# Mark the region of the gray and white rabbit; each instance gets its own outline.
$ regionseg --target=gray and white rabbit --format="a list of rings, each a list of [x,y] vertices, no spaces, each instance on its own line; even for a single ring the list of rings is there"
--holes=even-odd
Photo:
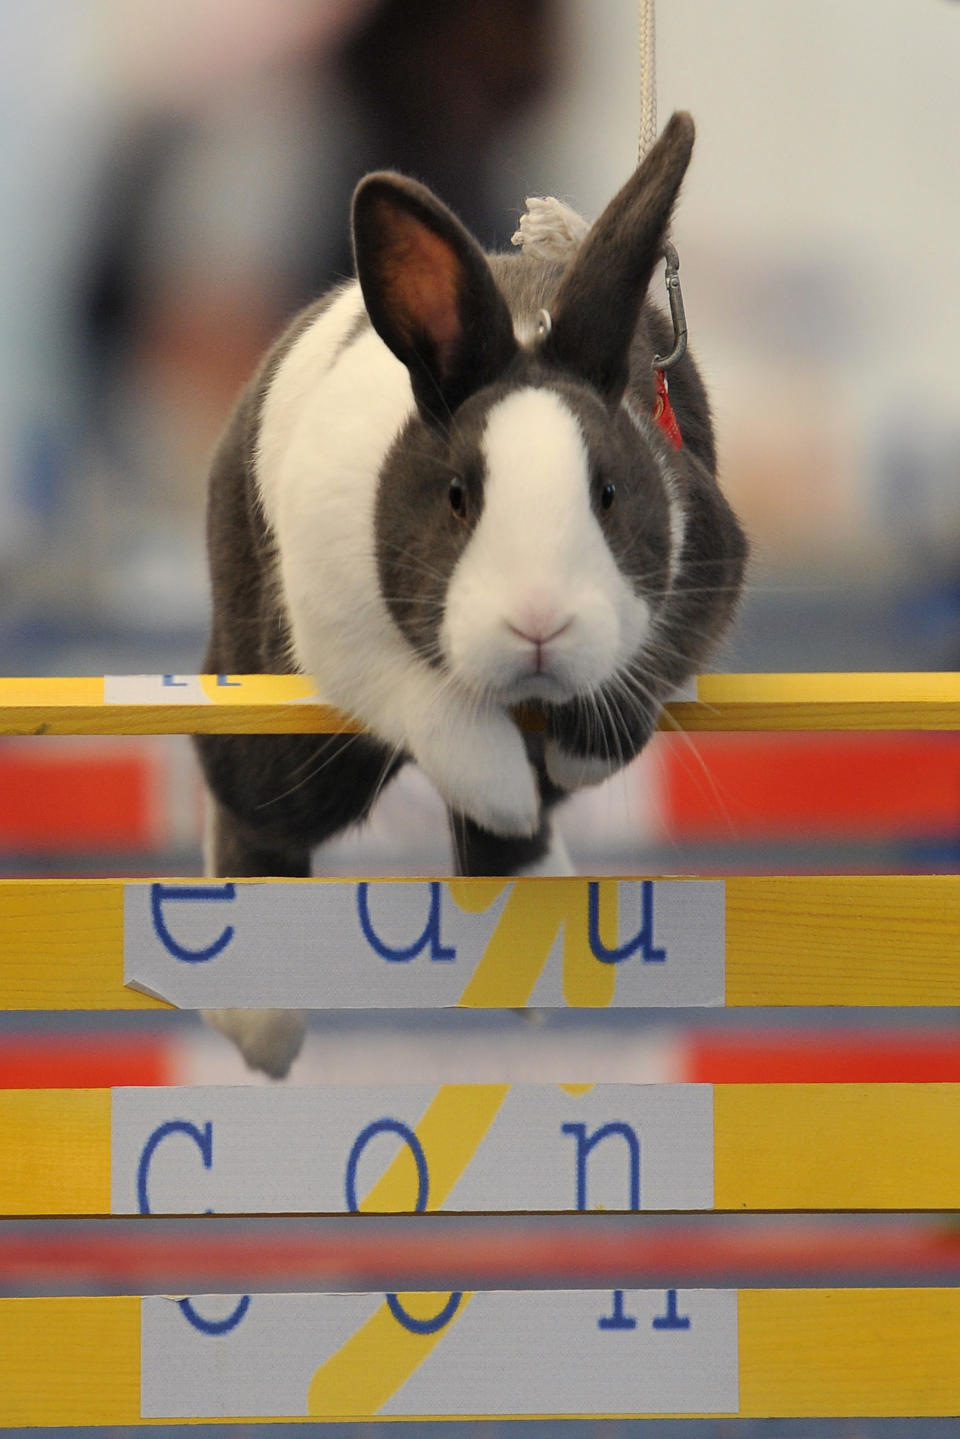
[[[357,186],[352,208],[357,277],[297,317],[243,395],[213,464],[207,528],[214,603],[208,673],[313,673],[324,699],[363,721],[364,736],[199,736],[197,742],[212,802],[208,869],[215,875],[309,875],[311,848],[367,814],[384,784],[409,759],[420,765],[447,803],[459,873],[505,875],[566,867],[550,834],[549,810],[566,792],[600,780],[632,760],[652,735],[662,701],[700,667],[733,615],[742,580],[747,541],[718,486],[712,425],[702,384],[689,356],[670,371],[670,401],[682,444],[658,423],[654,355],[671,349],[670,325],[646,298],[693,145],[692,119],[678,112],[632,177],[589,229],[565,208],[541,201],[518,253],[486,256],[450,211],[422,185],[393,173],[371,173]],[[258,1068],[285,1073],[303,1034],[299,1015],[224,1011],[214,1017]],[[512,713],[522,703],[543,711],[545,734],[525,738]]]

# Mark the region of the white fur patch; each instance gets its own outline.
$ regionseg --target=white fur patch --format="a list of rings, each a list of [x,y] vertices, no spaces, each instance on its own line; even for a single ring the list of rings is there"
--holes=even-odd
[[[352,285],[299,338],[279,368],[264,405],[257,471],[265,512],[278,539],[282,584],[290,615],[294,650],[300,666],[317,677],[329,701],[369,720],[375,712],[380,733],[384,733],[383,709],[391,676],[416,662],[380,596],[374,534],[375,505],[381,462],[413,407],[408,372],[370,328],[344,349],[343,342],[363,308],[358,285]],[[387,722],[387,737],[401,743],[403,733]]]
[[[616,757],[583,756],[571,754],[564,750],[554,741],[550,739],[545,748],[545,761],[548,778],[560,789],[571,791],[600,784],[622,768],[622,761]]]
[[[452,670],[471,690],[494,693],[507,704],[534,697],[556,702],[598,687],[640,648],[649,631],[649,609],[620,572],[607,545],[590,501],[589,459],[578,421],[558,393],[547,388],[526,388],[510,394],[490,411],[483,439],[486,472],[483,507],[478,523],[451,579],[440,640]]]
[[[306,1017],[302,1012],[291,1010],[238,1010],[222,1009],[204,1011],[204,1018],[237,1046],[249,1067],[259,1070],[276,1079],[284,1078],[301,1049],[306,1032]]]

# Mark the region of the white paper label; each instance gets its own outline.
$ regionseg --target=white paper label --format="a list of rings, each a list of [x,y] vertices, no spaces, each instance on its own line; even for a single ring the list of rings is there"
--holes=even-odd
[[[482,1291],[460,1295],[302,1294],[198,1297],[188,1301],[154,1296],[141,1300],[141,1411],[144,1418],[298,1417],[563,1415],[736,1414],[739,1404],[736,1290]]]
[[[257,676],[246,681],[226,675],[165,674],[157,675],[104,676],[104,703],[108,705],[163,704],[177,705],[215,704],[247,699],[253,690],[261,700],[270,678]],[[300,704],[321,702],[315,693],[305,695],[298,692],[305,688],[314,689],[313,681],[303,676],[281,676],[280,685],[292,692],[289,700],[279,699],[272,693],[269,699],[270,704],[293,702]]]
[[[112,1097],[112,1214],[350,1212],[375,1206],[381,1213],[440,1209],[448,1212],[706,1210],[713,1206],[713,1095],[709,1085],[598,1085],[579,1093],[558,1086],[452,1085],[397,1087],[114,1089]]]
[[[724,1003],[725,897],[723,881],[530,879],[470,885],[468,880],[130,883],[124,889],[124,976],[127,984],[181,1007],[426,1008],[463,1004],[486,1008],[518,1006],[654,1007],[718,1005]]]

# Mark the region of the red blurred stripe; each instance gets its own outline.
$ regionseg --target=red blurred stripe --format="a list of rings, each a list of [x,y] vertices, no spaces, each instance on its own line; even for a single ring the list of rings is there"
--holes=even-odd
[[[22,1038],[0,1037],[0,1089],[47,1088],[93,1088],[119,1086],[150,1086],[176,1083],[167,1047],[162,1040],[129,1035],[60,1036],[45,1034]]]
[[[824,1033],[736,1030],[700,1033],[695,1030],[678,1033],[664,1057],[663,1082],[673,1079],[702,1083],[803,1083],[960,1082],[960,1032],[942,1029],[905,1031],[832,1029]],[[79,1034],[66,1031],[59,1034],[0,1037],[0,1089],[173,1085],[184,1082],[183,1062],[190,1051],[173,1046],[165,1036],[122,1033]]]
[[[840,837],[878,840],[901,837],[937,838],[960,835],[960,734],[835,733],[815,734],[704,734],[681,739],[672,736],[661,742],[664,771],[664,819],[671,834],[682,839],[723,839]]]
[[[902,1033],[833,1030],[822,1035],[742,1032],[688,1036],[685,1047],[684,1077],[691,1082],[731,1083],[894,1082],[960,1082],[960,1034],[949,1031]]]
[[[68,754],[54,750],[33,755],[20,746],[0,756],[0,850],[53,854],[65,849],[93,851],[147,849],[155,842],[157,821],[150,763],[140,754],[118,752],[85,757],[73,748]]]
[[[960,833],[960,735],[879,733],[769,734],[705,734],[658,737],[656,749],[662,763],[662,822],[673,837],[687,840],[781,838],[895,839],[952,837]],[[95,853],[119,849],[138,853],[152,848],[166,818],[158,809],[159,789],[150,756],[126,742],[89,750],[16,744],[0,752],[0,850],[35,854],[84,849]]]
[[[205,1221],[203,1234],[133,1232],[110,1235],[0,1235],[0,1270],[5,1288],[54,1282],[58,1288],[78,1283],[168,1289],[184,1279],[193,1287],[210,1284],[305,1288],[331,1285],[376,1287],[455,1286],[463,1282],[491,1284],[563,1283],[652,1285],[714,1282],[732,1275],[743,1285],[788,1273],[794,1275],[933,1275],[960,1270],[960,1227],[907,1225],[900,1229],[868,1222],[857,1227],[799,1225],[738,1231],[719,1217],[708,1233],[678,1226],[643,1232],[641,1224],[574,1233],[573,1228],[505,1226],[451,1234],[440,1219],[418,1219],[416,1231],[400,1232],[394,1224],[378,1234],[347,1233],[341,1224],[329,1237],[306,1235],[291,1239],[264,1230],[254,1235],[216,1236]]]

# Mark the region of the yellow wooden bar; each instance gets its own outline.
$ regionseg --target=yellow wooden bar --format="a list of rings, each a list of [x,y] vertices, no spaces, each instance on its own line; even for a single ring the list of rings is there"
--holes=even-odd
[[[730,1006],[856,1005],[861,1006],[960,1006],[960,875],[933,876],[826,876],[730,878],[726,880],[726,1003]],[[123,880],[4,880],[0,882],[0,1009],[88,1010],[168,1007],[160,1001],[123,987],[122,914]],[[521,885],[550,885],[549,879],[516,880]],[[484,1007],[499,1007],[496,994],[485,997]],[[515,1005],[515,998],[504,994],[502,1004]],[[466,880],[461,885],[488,883]]]
[[[142,735],[184,733],[357,733],[363,726],[330,706],[309,699],[316,689],[312,681],[300,675],[234,677],[240,683],[219,687],[214,676],[200,677],[206,700],[175,703],[176,689],[171,690],[172,703],[106,703],[104,677],[72,678],[43,677],[22,679],[0,677],[0,735]]]
[[[743,1290],[739,1296],[741,1417],[911,1417],[960,1415],[960,1290],[944,1288],[852,1289],[824,1290]]]
[[[705,675],[697,680],[697,701],[670,704],[664,727],[706,731],[895,730],[960,730],[960,672],[854,673]]]
[[[879,1289],[741,1290],[738,1297],[740,1404],[736,1417],[952,1417],[960,1414],[960,1290],[944,1288]],[[133,1425],[144,1422],[139,1416],[140,1354],[139,1298],[135,1297],[0,1299],[0,1426]],[[374,1415],[327,1415],[328,1419],[384,1417]],[[572,1417],[560,1414],[516,1417]],[[283,1422],[280,1415],[259,1422]]]
[[[730,1006],[828,1005],[849,1006],[951,1006],[960,1004],[960,876],[808,876],[792,877],[731,878],[726,881],[726,1003]]]
[[[134,1425],[140,1422],[140,1300],[137,1296],[113,1297],[20,1298],[0,1300],[0,1427],[110,1425]]]
[[[892,1084],[754,1084],[714,1086],[714,1209],[721,1211],[895,1211],[960,1210],[960,1083]],[[0,1216],[108,1216],[111,1211],[111,1090],[0,1090]],[[417,1130],[430,1158],[432,1203],[444,1200],[443,1176],[448,1169],[457,1177],[470,1168],[478,1141],[474,1134],[436,1136],[427,1127]],[[399,1196],[374,1193],[363,1207],[401,1213],[409,1205],[410,1175],[403,1173]],[[453,1086],[477,1093],[478,1103],[491,1086]],[[398,1182],[396,1172],[388,1169],[380,1185]],[[170,1091],[170,1114],[177,1113],[176,1089]],[[284,1212],[279,1197],[274,1210]]]
[[[169,1008],[165,1003],[123,986],[123,882],[91,880],[47,881],[0,881],[0,1010],[77,1010]]]
[[[194,677],[205,698],[191,702],[105,703],[103,677],[14,679],[0,677],[0,735],[216,733],[347,733],[359,730],[357,721],[313,698],[315,687],[309,676],[228,676],[229,684],[219,685],[215,676]],[[660,728],[705,731],[855,730],[960,730],[960,673],[919,673],[755,674],[701,676],[696,682],[697,698],[668,704]]]
[[[109,1089],[23,1090],[0,1091],[0,1215],[36,1216],[47,1215],[109,1215],[111,1210],[111,1093]]]
[[[943,1210],[960,1208],[960,1085],[945,1083],[880,1084],[760,1084],[714,1086],[714,1207],[718,1210]]]

